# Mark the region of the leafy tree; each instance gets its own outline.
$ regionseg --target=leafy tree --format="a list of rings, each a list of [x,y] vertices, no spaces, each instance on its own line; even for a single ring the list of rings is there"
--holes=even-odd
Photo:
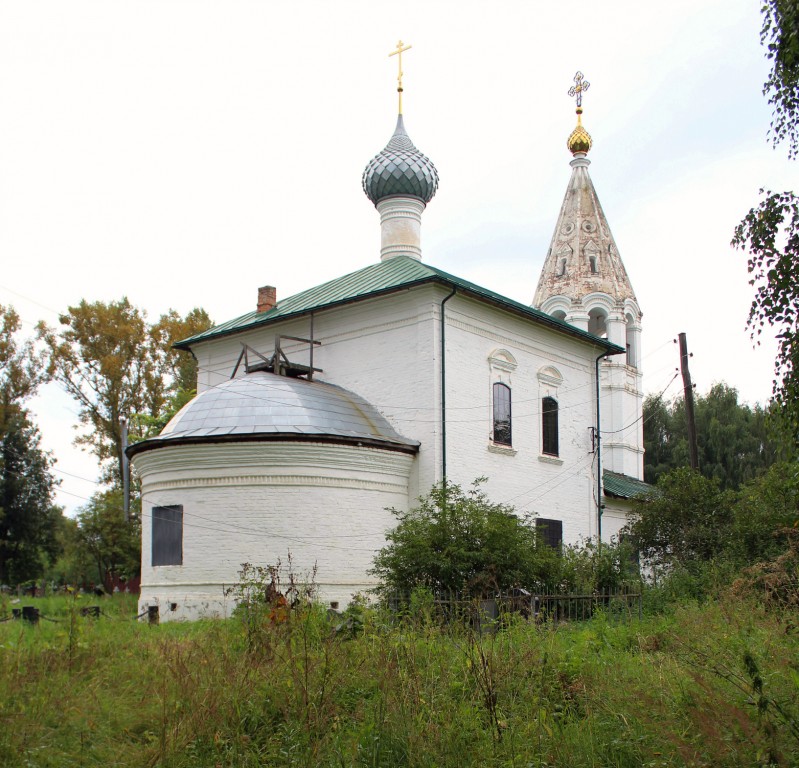
[[[54,557],[57,549],[55,529],[62,512],[53,506],[52,495],[56,483],[51,471],[52,460],[40,447],[39,434],[24,406],[24,402],[46,378],[44,360],[35,350],[31,341],[19,341],[20,320],[13,308],[0,305],[0,583],[16,583],[39,577],[46,561]]]
[[[76,585],[101,581],[95,560],[86,546],[81,534],[77,519],[62,515],[55,533],[59,555],[47,571],[47,578],[55,583]]]
[[[766,57],[772,62],[772,68],[764,87],[764,94],[768,96],[768,102],[775,109],[770,129],[771,137],[775,146],[783,141],[788,141],[789,157],[796,158],[799,153],[799,4],[794,0],[766,0],[762,6],[763,22],[761,30],[761,44],[765,45],[767,50]]]
[[[712,560],[723,555],[729,546],[733,517],[734,493],[720,489],[718,480],[707,478],[686,466],[661,476],[655,489],[635,503],[626,531],[631,541],[645,559],[657,568],[671,568],[679,566],[690,570],[695,564]]]
[[[748,268],[755,294],[747,325],[755,339],[766,325],[776,328],[779,345],[775,369],[774,396],[782,417],[793,435],[793,449],[799,447],[799,198],[791,191],[775,193],[761,190],[763,198],[757,206],[752,208],[735,230],[732,245],[749,253]],[[765,0],[762,9],[761,43],[766,46],[766,55],[773,65],[763,91],[773,108],[773,118],[769,131],[774,145],[787,141],[789,159],[795,159],[799,153],[799,4],[794,0]]]
[[[194,308],[184,318],[171,309],[158,320],[151,328],[154,345],[162,361],[159,367],[166,372],[171,382],[169,390],[174,393],[196,390],[197,381],[197,361],[193,355],[173,348],[173,344],[210,328],[213,324],[206,311],[201,308]]]
[[[791,192],[776,193],[766,192],[759,205],[751,210],[735,230],[733,245],[749,251],[748,269],[755,292],[748,320],[748,326],[754,339],[759,336],[766,325],[777,329],[778,351],[775,367],[774,396],[782,414],[796,434],[799,429],[799,198]]]
[[[61,510],[53,505],[52,496],[56,482],[51,472],[52,460],[39,446],[39,433],[24,411],[19,409],[6,419],[5,430],[0,437],[0,582],[14,584],[37,578],[42,575],[47,562],[54,560],[58,552],[56,529],[62,514]]]
[[[782,462],[771,467],[768,472],[743,488],[735,504],[730,547],[730,555],[738,565],[744,566],[775,558],[783,553],[789,547],[786,531],[799,525],[799,465],[795,462]]]
[[[738,402],[738,391],[723,383],[718,383],[705,395],[695,399],[695,414],[700,472],[707,477],[717,479],[722,489],[736,489],[762,472],[777,459],[780,447],[778,436],[771,434],[767,411],[759,406],[752,407]],[[670,404],[651,396],[645,399],[644,412],[645,481],[655,483],[659,477],[679,467],[689,465],[688,436],[684,402],[681,397]]]
[[[387,536],[388,544],[375,556],[372,573],[380,578],[381,588],[385,593],[400,592],[405,593],[419,587],[426,587],[435,592],[450,591],[479,595],[516,586],[533,587],[553,584],[559,580],[562,563],[560,553],[540,542],[532,520],[519,518],[509,506],[490,502],[477,481],[471,490],[465,492],[457,485],[443,484],[435,485],[428,495],[419,499],[419,505],[407,512],[391,509],[399,523]]]
[[[43,355],[36,352],[30,339],[21,343],[16,339],[21,327],[20,318],[12,307],[0,306],[0,434],[4,433],[7,421],[13,418],[20,410],[24,401],[34,394],[39,385],[46,380],[46,365]]]
[[[79,404],[79,419],[89,429],[75,441],[90,447],[100,461],[112,461],[106,478],[118,483],[122,475],[120,416],[130,418],[136,415],[146,419],[158,420],[174,392],[185,386],[196,387],[196,367],[181,362],[170,346],[177,337],[193,333],[211,324],[204,310],[192,310],[184,320],[171,310],[152,325],[148,324],[145,314],[123,297],[119,302],[82,302],[59,317],[61,327],[59,332],[40,323],[39,336],[48,350],[48,371]]]
[[[122,492],[118,487],[107,491],[93,494],[88,504],[81,508],[77,516],[79,535],[82,543],[95,562],[99,581],[105,582],[106,577],[122,576],[129,577],[137,575],[140,571],[141,549],[141,531],[136,515],[129,522],[124,519]]]

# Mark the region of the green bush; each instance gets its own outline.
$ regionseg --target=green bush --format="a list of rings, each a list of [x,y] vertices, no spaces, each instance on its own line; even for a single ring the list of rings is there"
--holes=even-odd
[[[421,586],[436,592],[454,592],[478,597],[519,586],[538,591],[558,589],[563,575],[563,562],[560,552],[544,544],[539,538],[532,518],[518,517],[510,506],[490,502],[477,480],[469,491],[464,491],[460,486],[444,483],[434,486],[428,495],[419,499],[419,505],[409,511],[391,510],[399,524],[386,535],[388,544],[376,555],[371,573],[380,579],[383,595],[406,594]]]

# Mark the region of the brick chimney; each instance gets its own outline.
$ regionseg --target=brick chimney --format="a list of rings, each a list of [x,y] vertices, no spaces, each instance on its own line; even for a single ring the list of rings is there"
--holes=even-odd
[[[257,312],[262,313],[271,309],[277,304],[276,295],[276,288],[273,286],[263,286],[258,289]]]

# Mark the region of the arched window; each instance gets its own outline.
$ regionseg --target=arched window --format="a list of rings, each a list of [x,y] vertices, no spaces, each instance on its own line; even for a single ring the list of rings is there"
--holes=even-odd
[[[498,382],[493,385],[493,442],[508,446],[512,446],[511,417],[511,390],[506,384]]]
[[[558,402],[553,398],[545,396],[542,400],[542,452],[547,455],[554,456],[559,456],[558,425]]]

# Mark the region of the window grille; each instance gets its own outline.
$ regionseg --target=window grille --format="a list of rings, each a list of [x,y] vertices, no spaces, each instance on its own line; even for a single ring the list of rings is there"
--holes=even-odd
[[[183,555],[182,544],[183,522],[183,505],[171,505],[169,506],[156,506],[152,508],[152,539],[151,562],[152,566],[177,565],[182,565]]]
[[[539,535],[539,540],[545,545],[557,550],[561,549],[563,536],[562,525],[563,521],[543,518],[536,518],[536,529]]]

